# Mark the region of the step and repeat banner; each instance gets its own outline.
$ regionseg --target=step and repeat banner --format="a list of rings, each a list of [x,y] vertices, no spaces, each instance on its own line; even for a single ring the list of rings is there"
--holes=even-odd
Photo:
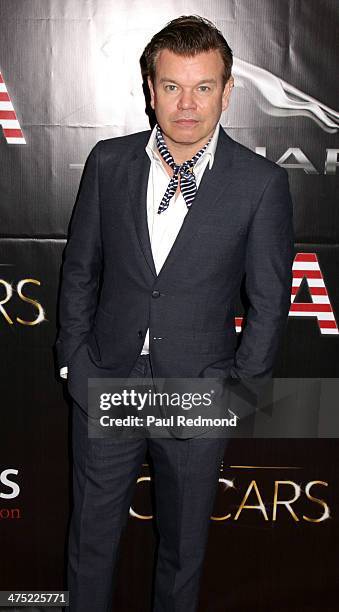
[[[277,377],[334,378],[339,377],[339,212],[337,191],[339,170],[338,33],[339,4],[333,0],[195,0],[154,3],[148,0],[0,0],[0,348],[1,408],[0,467],[0,590],[64,590],[67,531],[71,504],[70,405],[67,389],[57,375],[53,351],[57,328],[57,311],[62,255],[66,243],[68,227],[86,157],[96,141],[149,129],[139,64],[140,55],[150,38],[170,20],[183,14],[198,14],[211,20],[222,31],[234,54],[234,87],[229,108],[220,121],[231,137],[288,169],[293,202],[296,241],[290,314],[274,372]],[[339,507],[338,442],[327,429],[328,438],[233,440],[225,453],[218,494],[213,515],[201,593],[201,612],[240,612],[247,610],[278,612],[329,612],[338,608]],[[140,472],[121,551],[114,610],[145,612],[150,609],[153,557],[156,541],[154,532],[151,473],[146,459]],[[240,295],[235,327],[241,333],[243,302]]]

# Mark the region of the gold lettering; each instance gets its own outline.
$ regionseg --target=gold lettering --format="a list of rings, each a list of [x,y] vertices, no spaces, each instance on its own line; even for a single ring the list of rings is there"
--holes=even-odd
[[[132,506],[131,505],[129,512],[130,515],[141,520],[151,520],[153,517],[153,515],[143,515],[138,513],[133,510]],[[137,479],[137,484],[140,482],[152,481],[150,476],[142,476]]]
[[[16,320],[23,325],[27,325],[31,326],[36,325],[40,323],[45,320],[45,315],[44,310],[41,304],[37,301],[27,297],[22,292],[23,286],[28,283],[32,283],[40,286],[40,281],[33,279],[24,279],[19,281],[17,287],[17,291],[20,297],[24,302],[31,303],[38,311],[38,315],[36,319],[32,321],[26,321],[16,316]]]
[[[300,486],[292,481],[287,480],[285,481],[275,481],[274,497],[273,504],[273,516],[272,520],[276,522],[277,506],[280,505],[284,505],[288,510],[297,523],[299,519],[291,507],[290,504],[294,503],[300,496]],[[280,484],[291,485],[294,489],[295,495],[292,499],[286,500],[282,500],[278,501],[278,490]]]
[[[322,481],[310,481],[305,488],[306,496],[311,500],[320,505],[324,508],[324,512],[320,517],[316,519],[312,519],[304,515],[303,516],[304,520],[309,522],[318,523],[330,518],[329,507],[323,499],[317,498],[311,495],[310,492],[311,487],[315,484],[319,484],[327,487],[329,483]]]
[[[265,519],[265,521],[269,521],[267,514],[265,506],[262,499],[258,488],[255,480],[252,480],[239,507],[239,508],[234,518],[235,522],[238,519],[241,513],[244,508],[249,509],[256,509],[261,511]],[[246,502],[252,490],[254,488],[259,504],[255,505],[245,505]]]
[[[219,478],[219,482],[224,484],[224,490],[226,490],[228,488],[234,488],[234,486],[233,481],[228,480],[223,478]],[[218,521],[222,521],[231,518],[231,513],[224,515],[218,517],[214,515],[211,515],[211,520]]]
[[[0,283],[4,286],[6,291],[6,295],[5,299],[0,301],[0,311],[4,316],[7,322],[12,325],[14,323],[13,322],[5,310],[2,305],[8,302],[11,298],[13,294],[13,289],[10,283],[9,283],[2,279],[0,279]]]

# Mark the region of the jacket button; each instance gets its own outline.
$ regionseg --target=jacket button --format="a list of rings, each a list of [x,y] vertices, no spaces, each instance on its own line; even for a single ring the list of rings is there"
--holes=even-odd
[[[160,296],[160,291],[156,290],[155,289],[152,293],[152,297],[155,298],[161,297]]]
[[[138,337],[141,338],[143,337],[143,333],[142,330],[139,330],[138,333]]]

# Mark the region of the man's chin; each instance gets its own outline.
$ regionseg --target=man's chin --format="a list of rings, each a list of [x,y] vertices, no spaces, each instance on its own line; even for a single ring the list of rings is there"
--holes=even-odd
[[[189,129],[190,128],[176,128],[164,133],[167,138],[173,142],[184,145],[192,145],[200,141],[205,138],[204,134],[193,128]]]

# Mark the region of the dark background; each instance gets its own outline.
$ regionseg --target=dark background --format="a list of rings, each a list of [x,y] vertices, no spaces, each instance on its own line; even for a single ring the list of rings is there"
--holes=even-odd
[[[0,590],[64,589],[64,561],[70,501],[70,412],[67,392],[56,374],[52,349],[56,334],[57,301],[62,253],[84,161],[96,141],[149,128],[138,60],[149,38],[169,20],[182,14],[199,14],[212,20],[223,32],[236,57],[264,69],[331,108],[338,111],[338,3],[333,0],[293,0],[167,1],[156,6],[149,1],[69,0],[0,0],[0,68],[27,145],[8,145],[0,125],[0,303],[0,360],[1,408],[0,471],[11,468],[19,471],[13,478],[20,486],[20,495],[11,501],[0,497]],[[214,515],[232,514],[230,519],[212,522],[201,596],[201,612],[241,612],[249,610],[276,612],[329,612],[336,610],[338,541],[338,449],[337,440],[233,440],[225,453],[221,478],[234,481],[234,489],[220,486]],[[274,373],[281,377],[338,377],[339,232],[337,195],[338,176],[324,173],[326,149],[339,149],[338,131],[327,131],[308,116],[277,116],[264,112],[236,76],[229,110],[221,120],[229,135],[250,148],[265,147],[267,157],[277,162],[290,147],[300,148],[318,173],[306,173],[302,168],[288,168],[294,207],[296,253],[315,253],[333,312],[334,328],[323,334],[316,317],[297,316],[291,312]],[[123,539],[115,610],[148,611],[155,540],[151,521],[131,516]],[[291,481],[301,486],[300,498],[292,504],[299,521],[284,507],[278,507],[277,520],[272,520],[274,485],[276,480]],[[253,479],[265,505],[268,521],[260,510],[244,508],[236,522],[234,517]],[[151,489],[148,481],[137,484],[134,506],[140,514],[151,514]],[[307,482],[320,480],[328,485],[313,485],[312,496],[325,500],[331,515],[320,522],[307,522],[302,516],[321,517],[324,507],[306,497]],[[313,302],[305,277],[294,302]],[[45,319],[36,324],[22,324],[16,318],[33,323],[39,313],[37,302],[43,307]],[[279,494],[283,500],[294,496],[291,485],[286,484]],[[258,495],[253,489],[246,504],[258,505]],[[18,294],[18,282],[28,279],[21,292],[32,301],[26,301]],[[8,518],[12,509],[18,509],[18,518]],[[0,494],[10,492],[0,481]],[[145,463],[140,475],[150,475]],[[4,304],[12,286],[12,297]],[[239,317],[243,309],[239,298]]]

